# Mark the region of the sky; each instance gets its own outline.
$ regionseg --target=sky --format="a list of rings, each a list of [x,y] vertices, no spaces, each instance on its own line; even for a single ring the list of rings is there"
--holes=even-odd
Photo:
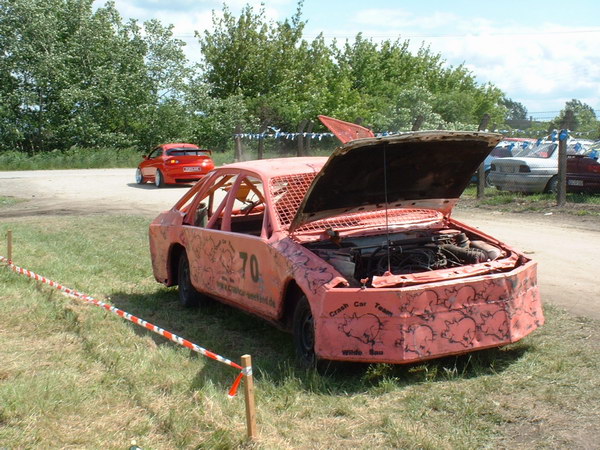
[[[577,99],[591,106],[600,118],[600,4],[598,0],[545,1],[531,0],[492,2],[465,0],[444,1],[440,0],[403,1],[385,0],[303,0],[302,17],[306,22],[304,38],[310,41],[322,31],[326,39],[353,40],[358,32],[375,41],[402,39],[410,41],[410,47],[414,52],[423,44],[441,55],[448,66],[465,65],[480,83],[491,83],[503,90],[508,97],[523,104],[534,118],[552,120],[570,99]],[[201,51],[193,32],[211,29],[213,9],[218,15],[225,3],[236,16],[246,3],[259,9],[261,2],[252,0],[115,0],[116,7],[124,18],[132,18],[140,20],[157,19],[164,24],[174,24],[174,36],[186,42],[186,55],[192,60],[198,60]],[[297,0],[263,0],[267,17],[276,21],[291,17],[297,9]],[[94,6],[102,6],[105,0],[96,0]]]

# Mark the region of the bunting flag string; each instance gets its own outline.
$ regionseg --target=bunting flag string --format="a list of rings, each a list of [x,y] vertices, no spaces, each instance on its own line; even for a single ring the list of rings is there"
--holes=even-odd
[[[270,133],[240,133],[232,135],[236,139],[260,140],[271,139],[276,139],[295,140],[300,136],[304,138],[316,139],[320,141],[324,138],[333,138],[335,134],[328,132],[321,133],[313,132],[287,132],[278,130]],[[503,129],[497,129],[493,130],[485,130],[488,131],[499,133],[505,136],[528,135],[523,137],[531,137],[536,138],[549,136],[550,139],[554,141],[558,138],[558,131],[553,131],[549,135],[547,131],[541,130],[537,131],[518,129],[509,130]],[[410,131],[385,131],[374,133],[376,137],[384,137],[404,134]],[[596,133],[591,131],[583,132],[575,132],[569,131],[569,136],[584,138]]]

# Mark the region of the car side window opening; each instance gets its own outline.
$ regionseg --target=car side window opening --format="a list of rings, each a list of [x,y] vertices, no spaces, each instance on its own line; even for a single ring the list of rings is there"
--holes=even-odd
[[[265,212],[266,206],[263,183],[259,178],[249,175],[240,177],[232,188],[234,191],[228,201],[221,225],[221,230],[266,237],[265,220]]]
[[[162,150],[160,147],[156,147],[148,156],[148,158],[151,159],[158,157],[162,155]]]
[[[185,223],[198,227],[252,235],[268,238],[271,233],[270,221],[265,216],[266,204],[263,183],[259,178],[249,175],[226,174],[209,181],[210,187],[201,189],[193,199],[180,205],[180,209],[186,212]]]
[[[196,193],[192,194],[177,205],[178,209],[186,214],[184,222],[189,225],[206,228],[220,228],[220,222],[215,215],[221,215],[225,206],[227,196],[237,175],[228,174],[219,176],[212,175],[202,183]]]

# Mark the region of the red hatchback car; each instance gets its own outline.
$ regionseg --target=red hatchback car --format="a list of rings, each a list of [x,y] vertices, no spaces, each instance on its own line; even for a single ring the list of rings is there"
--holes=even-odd
[[[161,145],[152,150],[150,154],[144,157],[144,161],[141,162],[136,171],[136,180],[137,184],[142,184],[148,181],[153,182],[157,187],[161,187],[165,184],[186,183],[197,181],[201,179],[209,172],[214,169],[215,165],[211,157],[211,151],[206,149],[200,149],[197,145],[186,143],[170,143]]]
[[[312,366],[323,360],[406,363],[504,345],[521,340],[544,322],[537,283],[536,264],[522,253],[492,237],[451,217],[452,210],[469,181],[471,174],[502,137],[496,134],[442,131],[409,133],[385,138],[353,136],[350,130],[341,137],[348,142],[328,157],[292,158],[241,162],[217,168],[185,194],[178,203],[151,222],[149,233],[153,270],[156,280],[169,286],[178,285],[181,303],[189,307],[209,296],[263,318],[292,332],[299,361]]]

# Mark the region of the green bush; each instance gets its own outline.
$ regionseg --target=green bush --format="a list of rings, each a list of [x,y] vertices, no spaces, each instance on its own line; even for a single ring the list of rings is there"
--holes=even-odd
[[[0,166],[1,170],[27,170],[60,169],[105,168],[134,167],[141,161],[141,155],[139,151],[131,148],[127,149],[101,148],[97,149],[72,148],[67,150],[57,150],[46,152],[31,153],[14,151],[7,151],[0,153]]]

